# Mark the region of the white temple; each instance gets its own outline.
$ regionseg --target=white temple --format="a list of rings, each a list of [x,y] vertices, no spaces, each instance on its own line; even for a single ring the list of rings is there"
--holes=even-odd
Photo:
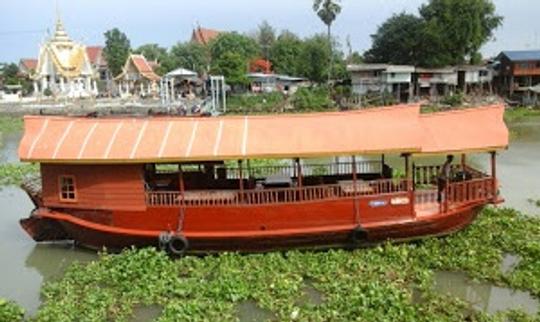
[[[87,97],[96,96],[98,92],[95,74],[87,54],[86,48],[84,45],[73,42],[68,36],[62,22],[59,18],[56,23],[55,34],[41,46],[38,60],[38,64],[34,77],[34,93],[43,94],[49,89],[51,94],[57,97]]]

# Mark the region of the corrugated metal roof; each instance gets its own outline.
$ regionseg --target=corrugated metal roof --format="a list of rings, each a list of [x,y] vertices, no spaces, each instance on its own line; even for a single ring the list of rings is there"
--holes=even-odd
[[[522,51],[503,51],[499,56],[503,55],[507,57],[510,61],[523,61],[540,60],[540,50],[524,50]]]
[[[25,116],[25,133],[19,146],[19,155],[22,161],[72,163],[131,163],[201,161],[258,158],[316,157],[323,156],[409,152],[414,153],[441,153],[449,151],[476,151],[506,147],[508,143],[508,131],[503,121],[504,106],[494,106],[427,115],[421,115],[419,105],[402,105],[393,107],[347,112],[302,114],[298,115],[242,116],[207,118],[156,117],[140,118],[106,118],[102,119],[38,116]]]

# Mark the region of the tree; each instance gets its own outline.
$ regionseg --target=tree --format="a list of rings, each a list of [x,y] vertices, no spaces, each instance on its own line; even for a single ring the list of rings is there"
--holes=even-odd
[[[159,61],[161,62],[167,55],[167,49],[159,46],[158,44],[146,44],[139,47],[133,51],[133,53],[138,54],[142,54],[147,60],[154,61]]]
[[[302,46],[302,40],[293,33],[289,31],[285,30],[278,37],[270,49],[270,60],[272,63],[273,68],[276,73],[291,75],[298,75],[298,68]]]
[[[231,33],[225,33],[221,34],[210,42],[209,46],[212,59],[219,59],[227,53],[236,53],[244,60],[247,66],[248,61],[256,57],[260,51],[260,48],[255,40],[246,36],[233,32]]]
[[[305,77],[314,82],[323,83],[327,74],[327,72],[330,67],[327,62],[331,60],[331,52],[330,45],[327,39],[324,35],[316,35],[307,39],[302,43],[300,53],[297,67],[300,75],[301,76]]]
[[[118,29],[114,27],[114,29],[108,31],[104,34],[106,40],[105,42],[104,55],[107,62],[112,75],[116,75],[120,74],[125,63],[129,55],[131,47],[130,42],[126,35]]]
[[[420,9],[420,14],[426,23],[427,33],[433,43],[429,43],[440,51],[448,54],[441,57],[441,59],[433,61],[433,65],[461,64],[477,55],[480,49],[486,42],[492,38],[494,30],[502,25],[503,17],[496,14],[496,10],[495,6],[491,0],[430,0],[428,4],[423,5]]]
[[[225,76],[228,84],[234,85],[247,85],[249,81],[246,74],[247,68],[245,58],[241,54],[230,51],[220,56],[212,62],[212,73],[219,74]]]
[[[19,69],[17,65],[13,63],[9,63],[11,64],[5,64],[3,69],[2,71],[2,75],[4,79],[5,84],[10,85],[14,85],[19,84],[19,76],[18,78]]]
[[[314,0],[313,9],[317,14],[322,21],[327,27],[327,31],[328,43],[330,44],[330,48],[332,51],[332,44],[331,27],[336,18],[340,14],[342,9],[340,3],[339,5],[340,0]],[[332,76],[332,70],[333,60],[332,62],[333,55],[330,55],[330,67],[328,70],[328,80],[330,80]]]
[[[256,34],[256,38],[259,45],[262,51],[262,55],[265,59],[270,60],[270,50],[272,46],[276,40],[276,33],[274,28],[265,20],[258,26],[258,30]]]
[[[207,73],[210,67],[210,52],[207,46],[192,42],[185,43],[178,43],[171,48],[170,55],[171,70],[177,68],[183,68],[190,69],[196,72],[200,75],[203,75]]]
[[[419,50],[421,50],[421,41],[420,36],[422,35],[424,27],[424,20],[411,14],[403,13],[394,15],[381,25],[375,34],[371,35],[372,41],[372,47],[363,55],[366,61],[372,63],[380,63],[407,64],[416,65],[420,63],[419,58]]]
[[[431,0],[420,8],[420,16],[402,13],[393,16],[380,26],[377,31],[372,37],[373,41],[372,48],[365,53],[366,60],[370,62],[379,62],[416,65],[428,67],[436,67],[461,64],[468,62],[477,62],[479,57],[479,50],[493,35],[494,30],[502,24],[503,18],[495,13],[495,7],[491,0]]]

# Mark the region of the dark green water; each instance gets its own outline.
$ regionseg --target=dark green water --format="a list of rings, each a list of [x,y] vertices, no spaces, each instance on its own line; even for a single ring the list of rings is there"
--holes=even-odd
[[[70,245],[37,245],[23,232],[18,223],[19,219],[28,216],[33,206],[23,191],[15,187],[5,187],[0,190],[0,258],[2,264],[0,278],[0,297],[11,299],[25,307],[29,314],[34,314],[40,303],[39,294],[41,286],[45,281],[61,277],[65,269],[74,261],[89,261],[98,257],[94,253],[74,248]],[[498,173],[501,185],[501,191],[506,200],[505,206],[512,207],[536,216],[540,215],[540,209],[527,199],[540,199],[540,118],[524,122],[514,123],[510,127],[513,134],[511,146],[508,151],[501,152],[498,161]],[[497,288],[490,285],[470,283],[465,277],[444,272],[437,275],[438,289],[442,292],[450,292],[454,294],[477,294],[473,298],[463,297],[471,302],[481,301],[477,308],[490,312],[499,307],[497,303],[512,307],[523,306],[532,312],[538,309],[538,302],[527,295]],[[17,162],[17,150],[20,134],[0,136],[0,163]],[[270,313],[259,310],[253,303],[245,303],[239,307],[239,316],[245,320],[256,320],[260,317],[271,317]],[[489,170],[489,155],[474,155],[469,158],[473,165]],[[305,292],[310,302],[319,303],[323,298],[307,288]],[[438,164],[443,162],[442,158],[425,158],[414,162],[429,164]],[[141,308],[137,315],[143,317],[156,315],[157,309],[147,310]],[[402,163],[396,156],[388,158],[397,167]]]

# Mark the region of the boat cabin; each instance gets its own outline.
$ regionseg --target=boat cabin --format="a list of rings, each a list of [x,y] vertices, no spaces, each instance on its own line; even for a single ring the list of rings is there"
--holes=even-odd
[[[22,160],[41,163],[41,188],[28,191],[37,206],[30,217],[21,221],[25,230],[37,241],[73,240],[82,245],[95,248],[119,248],[131,246],[161,245],[175,253],[228,250],[255,251],[302,246],[358,245],[389,239],[401,240],[449,233],[468,225],[484,205],[500,202],[496,176],[496,151],[508,146],[508,131],[503,121],[504,106],[491,106],[440,113],[421,114],[418,105],[403,105],[373,110],[296,115],[202,118],[156,117],[79,118],[40,116],[25,116],[25,133],[18,151]],[[484,152],[492,156],[488,172],[473,168],[467,161],[467,154]],[[455,162],[426,164],[425,156],[455,155]]]

